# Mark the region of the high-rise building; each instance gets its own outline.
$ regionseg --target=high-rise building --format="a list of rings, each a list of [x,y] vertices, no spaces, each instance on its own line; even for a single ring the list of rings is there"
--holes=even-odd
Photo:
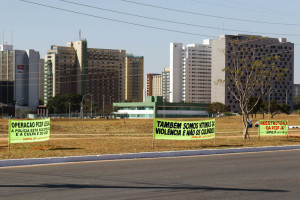
[[[148,75],[147,73],[147,78],[146,83],[147,81],[146,85],[147,83],[146,87],[147,85],[146,90],[146,96],[154,96],[153,93],[153,76],[159,75],[160,74],[150,73]]]
[[[126,55],[125,66],[125,75],[126,73],[125,80],[125,100],[128,102],[142,102],[143,100],[143,86],[144,62],[144,58],[141,56]]]
[[[162,94],[164,101],[169,102],[170,96],[170,69],[171,68],[168,67],[164,68],[164,69],[162,73]]]
[[[217,39],[211,41],[212,49],[212,78],[211,82],[212,90],[212,102],[220,102],[230,107],[231,111],[237,112],[240,110],[239,105],[230,91],[225,85],[217,84],[218,80],[227,80],[227,74],[223,69],[227,66],[233,66],[234,60],[234,51],[232,47],[232,41],[238,41],[238,50],[239,59],[250,59],[261,60],[267,56],[279,56],[280,61],[274,61],[274,66],[287,69],[283,81],[273,85],[273,90],[270,96],[270,100],[275,100],[278,102],[288,103],[293,108],[293,94],[294,72],[294,44],[290,42],[287,42],[285,38],[267,38],[259,36],[243,35],[222,35]],[[262,100],[267,102],[269,100],[269,96],[265,96]],[[243,48],[246,48],[250,55],[242,51]],[[257,90],[257,95],[260,93]],[[234,90],[233,85],[232,88]]]
[[[76,54],[75,49],[71,47],[58,46],[52,45],[50,51],[49,49],[45,57],[44,76],[44,100],[45,106],[50,99],[58,94],[73,94],[77,93],[77,86],[78,82],[77,75],[77,58]]]
[[[102,109],[102,105],[106,107],[114,102],[120,102],[125,100],[125,57],[126,53],[125,50],[102,49],[96,48],[87,48],[87,44],[86,40],[79,40],[81,41],[69,42],[66,47],[56,46],[52,46],[45,58],[45,103],[47,103],[50,97],[59,94],[68,94],[75,93],[83,95],[89,95]]]
[[[39,64],[39,99],[43,101],[44,101],[44,59],[40,59]]]
[[[39,66],[40,56],[39,52],[32,50],[13,50],[13,46],[4,44],[5,45],[0,45],[0,103],[13,105],[15,103],[20,106],[24,106],[34,108],[40,104],[38,104],[39,94]]]
[[[153,76],[152,85],[152,95],[155,96],[162,96],[162,75],[160,74],[155,75]]]
[[[185,101],[183,102],[204,103],[211,103],[211,51],[210,40],[204,40],[204,44],[190,44],[184,47],[182,43],[171,43],[170,46],[170,102],[178,102]]]

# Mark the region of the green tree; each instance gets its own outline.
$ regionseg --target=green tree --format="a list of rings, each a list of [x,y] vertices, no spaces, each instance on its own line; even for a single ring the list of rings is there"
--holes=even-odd
[[[79,112],[80,110],[80,105],[82,98],[82,96],[78,94],[59,94],[54,97],[51,98],[47,105],[47,110],[48,108],[49,113],[65,113],[69,111],[69,103],[70,105],[70,111],[73,112]]]
[[[254,114],[256,119],[256,114],[261,110],[262,104],[263,103],[261,97],[259,100],[258,97],[250,97],[249,102],[247,106],[248,106],[248,109],[253,107],[252,111],[248,113],[252,115]],[[253,116],[252,117],[253,119]]]
[[[268,112],[270,111],[271,118],[272,120],[274,116],[281,113],[290,114],[290,106],[284,103],[278,103],[274,100],[273,100],[269,102],[264,102],[263,105],[265,111]]]
[[[299,110],[300,108],[300,96],[295,96],[294,99],[294,108],[295,110]]]
[[[243,136],[244,139],[249,138],[248,128],[248,124],[250,120],[249,115],[253,110],[259,102],[259,101],[263,96],[267,96],[272,90],[274,85],[282,81],[287,70],[281,67],[276,66],[276,62],[278,62],[280,57],[278,56],[268,55],[264,57],[255,57],[253,50],[247,46],[250,44],[252,39],[250,38],[246,40],[233,40],[228,43],[227,47],[231,49],[230,54],[229,54],[232,58],[232,62],[227,65],[224,70],[226,75],[226,80],[219,80],[218,83],[224,85],[228,88],[229,92],[233,95],[236,101],[238,101],[242,116],[242,122],[244,127]],[[249,102],[251,97],[257,96],[257,100],[250,106]],[[261,39],[262,43],[265,38],[261,37],[255,37],[255,43]]]
[[[220,114],[226,112],[230,111],[229,110],[229,108],[225,105],[222,103],[218,102],[214,102],[212,103],[206,108],[206,112],[212,114]]]

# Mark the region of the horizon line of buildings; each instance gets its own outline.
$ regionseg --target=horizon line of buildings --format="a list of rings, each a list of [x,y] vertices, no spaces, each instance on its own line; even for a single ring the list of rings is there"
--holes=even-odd
[[[224,71],[226,66],[233,66],[235,53],[237,53],[239,59],[248,59],[261,60],[267,56],[279,56],[279,60],[273,62],[274,66],[286,69],[284,76],[283,81],[273,85],[273,91],[270,95],[270,99],[289,104],[293,110],[293,97],[295,92],[294,81],[294,44],[288,41],[284,38],[267,38],[266,37],[240,34],[236,35],[222,35],[217,39],[205,39],[202,44],[189,44],[185,46],[181,43],[170,43],[170,59],[169,76],[162,76],[166,73],[165,70],[160,74],[147,74],[147,96],[153,93],[158,96],[163,96],[165,101],[176,102],[199,103],[205,103],[220,102],[229,107],[232,112],[237,112],[240,110],[238,101],[234,97],[227,87],[223,84],[217,84],[218,80],[227,80],[229,74]],[[232,42],[233,40],[238,41],[238,52],[234,52]],[[164,83],[169,83],[169,91],[162,87],[158,87]],[[265,101],[269,100],[269,96],[264,96],[261,100]],[[155,77],[162,77],[158,84]],[[159,88],[161,89],[153,91],[153,88]],[[254,93],[258,96],[260,91]],[[234,84],[230,87],[234,90]],[[246,53],[243,49],[247,49]]]
[[[103,104],[112,106],[116,102],[143,102],[146,96],[162,96],[164,102],[180,102],[206,104],[214,102],[220,102],[230,107],[231,111],[235,112],[239,110],[238,103],[233,96],[225,86],[216,84],[219,79],[226,80],[228,75],[223,69],[234,62],[231,40],[238,40],[241,49],[238,55],[242,59],[251,56],[255,59],[259,60],[268,55],[279,55],[280,57],[275,66],[287,69],[284,79],[281,83],[274,85],[274,91],[269,99],[284,102],[293,106],[294,74],[294,44],[283,38],[264,38],[258,35],[222,35],[217,39],[205,39],[202,44],[189,44],[185,46],[181,43],[170,43],[170,66],[164,68],[161,74],[146,74],[146,88],[144,88],[144,57],[131,54],[126,54],[126,50],[105,49],[97,48],[89,48],[86,39],[69,42],[64,46],[52,45],[42,60],[38,51],[30,50],[14,50],[12,45],[4,44],[0,46],[0,106],[6,104],[25,106],[33,108],[38,106],[41,98],[46,105],[51,98],[59,94],[71,94],[90,95],[99,107]],[[252,54],[247,55],[243,52],[244,47]],[[262,99],[267,100],[268,96]]]

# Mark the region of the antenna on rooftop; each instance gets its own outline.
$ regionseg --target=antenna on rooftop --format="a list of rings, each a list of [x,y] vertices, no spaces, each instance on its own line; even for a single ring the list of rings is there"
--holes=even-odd
[[[79,40],[81,40],[82,39],[81,34],[81,29],[79,29]]]

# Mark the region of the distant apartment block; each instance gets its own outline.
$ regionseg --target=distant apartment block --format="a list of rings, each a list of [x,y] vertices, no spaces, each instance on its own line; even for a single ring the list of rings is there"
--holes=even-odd
[[[153,93],[153,77],[161,74],[149,73],[148,72],[146,79],[147,77],[146,82],[146,96],[154,96]]]
[[[14,50],[12,45],[3,44],[5,45],[0,45],[0,104],[7,104],[14,105],[16,101],[16,104],[20,106],[35,108],[39,105],[39,69],[40,55],[38,51],[32,50]]]
[[[141,56],[128,55],[126,56],[125,65],[125,75],[126,73],[125,80],[125,100],[128,102],[143,102],[143,93],[144,67],[144,58]]]
[[[270,99],[286,103],[293,107],[293,96],[294,74],[294,44],[290,42],[287,42],[285,38],[265,38],[260,36],[240,35],[221,35],[219,39],[211,40],[212,52],[212,77],[211,82],[212,92],[211,97],[213,102],[221,102],[230,107],[231,111],[237,112],[240,110],[238,103],[226,86],[217,84],[218,79],[227,80],[227,74],[223,69],[227,66],[233,66],[233,54],[232,41],[234,40],[238,41],[239,49],[246,48],[251,52],[251,59],[260,60],[264,57],[269,56],[279,56],[280,60],[275,62],[275,66],[287,69],[283,82],[273,85],[274,89],[270,96]],[[239,53],[240,59],[249,59],[244,52],[240,51]],[[263,101],[268,101],[268,96],[264,96]],[[234,86],[231,86],[234,91]],[[260,93],[257,90],[257,95]]]
[[[58,94],[67,94],[74,93],[92,96],[92,99],[100,105],[107,105],[112,105],[112,102],[119,102],[125,100],[125,60],[126,54],[125,50],[100,49],[98,48],[87,48],[87,44],[86,40],[79,40],[81,41],[69,42],[66,47],[62,46],[52,46],[45,57],[45,103],[46,105],[50,98]]]
[[[155,96],[162,96],[162,75],[160,74],[156,75],[153,76],[152,85],[152,95]]]
[[[166,67],[166,69],[165,67],[162,73],[162,93],[163,99],[165,102],[169,102],[170,96],[170,67]]]
[[[184,47],[182,43],[171,43],[170,46],[170,102],[180,102],[205,103],[211,103],[211,51],[210,40],[205,40],[203,44],[190,44]]]

